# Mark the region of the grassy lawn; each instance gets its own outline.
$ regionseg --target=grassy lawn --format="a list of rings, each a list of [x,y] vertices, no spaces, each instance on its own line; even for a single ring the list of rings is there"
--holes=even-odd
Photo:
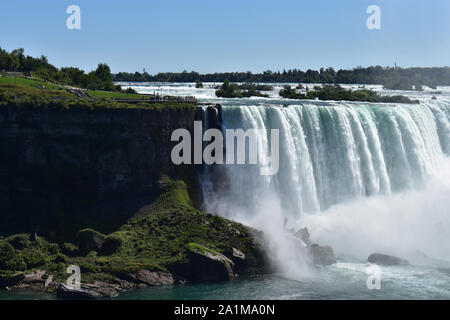
[[[0,73],[0,84],[6,84],[19,85],[36,88],[36,86],[44,87],[50,90],[59,90],[65,89],[62,85],[54,84],[38,79],[29,79],[24,77],[7,75],[3,73]],[[94,98],[110,98],[133,99],[148,99],[148,96],[136,94],[131,94],[120,92],[113,92],[97,90],[85,90],[89,95]]]
[[[91,97],[96,98],[110,98],[131,99],[148,99],[148,96],[137,94],[131,94],[119,92],[102,91],[98,90],[87,90],[87,92]]]
[[[0,73],[0,84],[14,84],[32,87],[36,86],[42,86],[48,89],[55,90],[57,90],[63,86],[59,85],[56,85],[49,82],[46,82],[41,80],[33,79],[29,79],[24,77],[18,76],[13,76],[7,75],[3,73]]]
[[[107,99],[101,99],[79,98],[75,95],[65,90],[53,90],[49,89],[45,90],[28,85],[22,85],[6,82],[0,82],[0,106],[19,106],[50,107],[69,109],[73,107],[94,109],[98,108],[117,109],[151,109],[156,110],[179,109],[194,109],[197,104],[193,102],[177,101],[163,101],[156,103],[148,103],[144,100],[138,103],[130,103]],[[109,96],[102,96],[106,98]]]

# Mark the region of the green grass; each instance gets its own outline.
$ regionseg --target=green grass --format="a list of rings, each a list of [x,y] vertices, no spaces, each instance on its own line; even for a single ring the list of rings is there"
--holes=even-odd
[[[87,90],[87,92],[91,97],[96,98],[108,98],[129,99],[148,99],[148,96],[137,94],[132,94],[121,92],[100,91],[98,90]]]
[[[46,108],[50,107],[63,109],[80,108],[97,109],[101,108],[110,109],[139,109],[162,110],[169,109],[173,110],[178,109],[191,109],[196,107],[196,103],[179,101],[167,101],[155,103],[146,103],[145,101],[138,103],[129,103],[116,101],[106,98],[97,99],[95,100],[87,98],[79,98],[65,90],[45,90],[34,87],[31,85],[23,85],[11,83],[7,81],[4,83],[0,83],[0,106],[23,107]]]
[[[0,84],[8,84],[25,86],[35,88],[36,85],[45,87],[46,89],[55,90],[63,89],[63,85],[55,84],[41,80],[37,79],[31,79],[19,76],[10,76],[3,73],[0,73]]]
[[[187,246],[188,249],[193,252],[197,252],[203,254],[207,253],[207,252],[216,256],[221,254],[204,246],[196,243],[188,243]]]
[[[55,84],[36,78],[31,79],[20,76],[11,76],[4,73],[0,73],[0,84],[6,84],[24,86],[33,88],[41,90],[35,86],[46,87],[41,91],[45,91],[45,89],[54,90],[63,90],[67,89],[61,84]],[[118,92],[95,90],[85,90],[91,97],[99,99],[105,98],[106,99],[114,98],[125,99],[148,99],[148,96],[137,94],[133,94],[122,92]]]

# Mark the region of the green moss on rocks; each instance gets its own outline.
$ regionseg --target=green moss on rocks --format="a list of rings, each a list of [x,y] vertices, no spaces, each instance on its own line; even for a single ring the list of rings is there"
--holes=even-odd
[[[7,274],[23,271],[27,273],[37,269],[45,270],[50,273],[64,277],[65,268],[67,267],[68,258],[60,253],[59,246],[54,243],[48,243],[45,239],[25,234],[20,234],[5,238],[0,240],[0,273]]]
[[[62,252],[65,254],[69,256],[72,256],[77,255],[78,251],[78,247],[71,243],[63,243],[62,248]]]
[[[16,249],[23,249],[31,244],[30,237],[30,235],[28,234],[17,234],[19,235],[14,235],[7,238],[7,241]]]
[[[193,206],[188,193],[186,184],[182,181],[174,181],[164,177],[160,182],[162,193],[152,204],[142,208],[125,224],[118,230],[106,236],[90,228],[78,231],[78,240],[79,252],[74,244],[64,243],[60,247],[39,237],[34,242],[29,235],[18,235],[0,240],[0,273],[13,273],[19,271],[29,272],[39,269],[53,275],[56,282],[67,279],[66,269],[70,264],[78,265],[82,273],[82,282],[87,283],[97,280],[110,280],[117,278],[127,279],[129,275],[144,269],[151,271],[169,271],[183,276],[183,270],[186,270],[189,263],[189,251],[207,252],[217,255],[221,254],[233,261],[233,247],[241,251],[246,255],[245,267],[238,272],[244,274],[246,269],[263,268],[264,262],[262,253],[255,245],[249,229],[238,223],[226,219],[201,212]]]
[[[122,244],[123,242],[122,238],[119,233],[117,234],[113,233],[106,237],[102,247],[102,253],[109,255],[116,253]]]
[[[98,250],[102,247],[104,240],[106,236],[103,234],[90,228],[86,228],[86,229],[81,230],[77,233],[77,237],[79,244],[79,249],[82,254],[84,254],[88,253],[92,251]]]

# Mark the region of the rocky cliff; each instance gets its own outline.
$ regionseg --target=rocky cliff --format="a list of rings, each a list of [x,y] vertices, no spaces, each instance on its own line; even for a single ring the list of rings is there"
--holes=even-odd
[[[81,228],[89,226],[105,233],[112,231],[125,222],[136,210],[152,201],[159,193],[157,181],[161,174],[183,179],[188,184],[191,197],[196,204],[202,202],[194,166],[173,166],[170,160],[172,144],[170,138],[172,131],[178,128],[186,128],[192,132],[196,111],[195,107],[148,109],[138,108],[116,109],[100,108],[96,109],[80,108],[67,109],[46,107],[5,107],[0,108],[0,235],[6,235],[21,232],[36,232],[55,240],[70,238]]]

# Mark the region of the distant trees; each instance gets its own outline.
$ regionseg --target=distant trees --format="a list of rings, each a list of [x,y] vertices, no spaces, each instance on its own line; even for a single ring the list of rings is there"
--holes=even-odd
[[[283,89],[280,90],[279,95],[284,98],[291,99],[306,99],[306,95],[301,93],[296,93],[298,92],[289,85],[285,85]],[[301,89],[303,88],[298,88]]]
[[[398,95],[396,96],[382,96],[371,90],[348,90],[338,85],[333,85],[315,86],[313,90],[307,90],[306,93],[299,93],[289,85],[284,87],[280,92],[280,96],[290,99],[312,99],[327,100],[342,101],[340,100],[353,101],[378,102],[407,103],[419,103],[419,100],[412,100],[407,97]]]
[[[239,98],[256,96],[261,97],[269,97],[258,90],[256,90],[256,86],[242,85],[240,86],[236,84],[231,84],[227,78],[222,85],[216,91],[216,96],[226,98]]]
[[[275,72],[268,70],[262,73],[254,74],[250,72],[237,72],[206,74],[200,74],[194,71],[190,72],[185,71],[180,73],[159,73],[155,75],[151,75],[147,73],[143,74],[138,72],[134,73],[128,73],[122,72],[114,75],[113,79],[116,81],[138,81],[179,82],[196,82],[196,80],[203,82],[223,82],[227,79],[231,82],[281,82],[324,83],[332,84],[336,83],[351,84],[387,84],[388,82],[397,81],[403,82],[409,85],[426,85],[432,87],[439,85],[450,85],[450,67],[432,68],[399,68],[375,66],[365,68],[359,67],[349,70],[341,69],[336,71],[332,68],[322,68],[318,71],[314,70],[309,70],[303,71],[296,69],[279,71]]]
[[[196,81],[195,87],[198,88],[203,88],[203,84],[198,78]]]

